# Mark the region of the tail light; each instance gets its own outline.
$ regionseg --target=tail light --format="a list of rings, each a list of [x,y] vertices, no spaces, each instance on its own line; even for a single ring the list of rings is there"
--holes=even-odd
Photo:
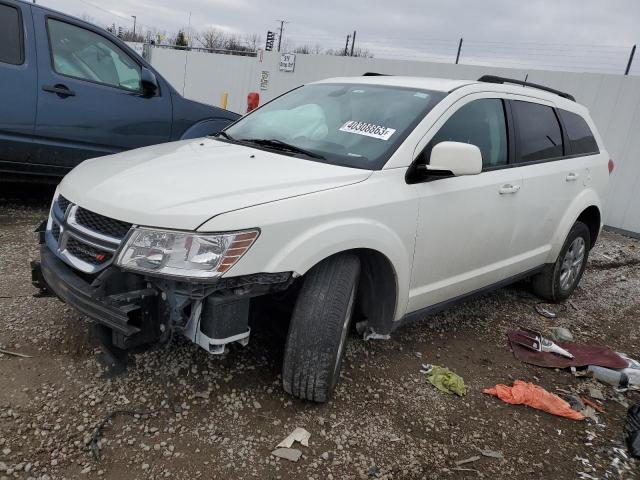
[[[610,176],[613,171],[615,166],[615,165],[612,159],[609,159],[608,164],[608,169]]]

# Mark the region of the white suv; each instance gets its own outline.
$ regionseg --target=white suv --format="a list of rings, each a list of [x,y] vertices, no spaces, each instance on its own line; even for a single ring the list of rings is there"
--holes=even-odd
[[[528,276],[536,293],[554,303],[569,297],[582,276],[589,251],[601,230],[602,204],[613,165],[586,110],[567,94],[537,85],[492,76],[470,81],[367,75],[356,78],[334,78],[299,87],[240,119],[217,137],[170,143],[86,161],[69,173],[59,185],[42,235],[41,260],[33,269],[34,281],[93,319],[107,362],[114,371],[126,367],[127,352],[170,339],[178,331],[211,353],[222,353],[228,343],[249,341],[249,311],[262,304],[256,297],[292,306],[282,374],[284,389],[297,397],[326,402],[339,378],[342,354],[353,317],[365,338],[385,337],[406,321],[417,319],[459,301]]]

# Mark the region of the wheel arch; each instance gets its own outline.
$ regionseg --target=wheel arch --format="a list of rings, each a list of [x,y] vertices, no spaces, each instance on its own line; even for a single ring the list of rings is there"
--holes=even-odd
[[[579,221],[583,223],[588,227],[590,234],[590,246],[592,249],[596,242],[600,232],[601,224],[601,215],[600,210],[596,205],[591,205],[583,210],[577,218],[576,221]]]

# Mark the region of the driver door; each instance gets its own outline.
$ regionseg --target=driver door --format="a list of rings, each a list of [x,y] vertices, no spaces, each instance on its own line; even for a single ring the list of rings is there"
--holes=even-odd
[[[419,214],[408,313],[459,297],[500,281],[514,274],[512,242],[520,215],[520,189],[523,182],[518,168],[509,168],[510,150],[507,116],[503,99],[489,98],[477,94],[468,96],[454,105],[434,126],[435,135],[429,133],[418,146],[422,162],[428,163],[431,147],[443,141],[453,141],[473,144],[479,147],[483,158],[483,170],[480,174],[454,177],[428,177],[414,185],[419,199]]]
[[[76,22],[41,9],[32,9],[37,30],[48,33],[37,37],[38,51],[38,93],[35,135],[35,163],[71,168],[85,159],[139,147],[168,141],[171,133],[172,111],[170,93],[167,88],[152,97],[144,97],[141,87],[141,64],[108,38],[108,34],[81,22]]]

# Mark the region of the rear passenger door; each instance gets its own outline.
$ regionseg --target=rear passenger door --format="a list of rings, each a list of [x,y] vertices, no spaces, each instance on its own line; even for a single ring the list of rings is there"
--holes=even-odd
[[[570,145],[566,140],[558,110],[549,102],[523,97],[516,97],[509,101],[515,124],[516,154],[516,169],[521,172],[523,180],[521,195],[523,204],[522,215],[518,220],[514,240],[517,255],[520,255],[522,269],[534,268],[548,261],[548,254],[552,247],[551,242],[555,233],[572,201],[584,187],[584,180],[587,174],[582,155],[572,155]]]
[[[32,154],[32,139],[36,110],[36,91],[37,71],[31,14],[31,8],[28,4],[16,2],[8,2],[0,0],[0,170],[21,170]]]

